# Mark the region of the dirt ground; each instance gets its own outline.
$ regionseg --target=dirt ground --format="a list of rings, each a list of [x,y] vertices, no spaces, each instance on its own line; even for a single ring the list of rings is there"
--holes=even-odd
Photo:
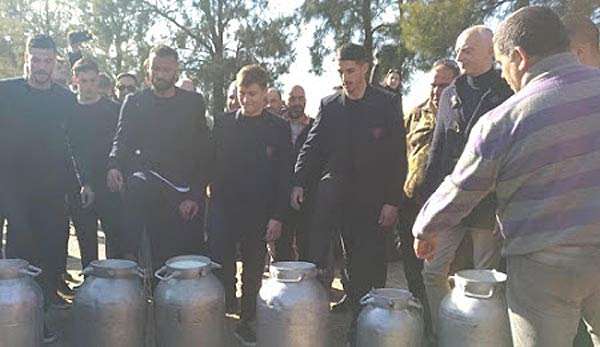
[[[81,346],[73,346],[71,342],[72,338],[70,310],[51,310],[48,314],[46,318],[50,326],[60,332],[60,338],[56,343],[46,346],[59,347],[83,347]],[[339,313],[330,315],[332,347],[345,346],[345,338],[350,320],[350,314]],[[69,240],[69,255],[67,268],[70,274],[76,278],[80,278],[81,267],[78,248],[76,239],[72,233]],[[394,262],[389,264],[388,271],[388,287],[406,288],[406,283],[401,262]],[[237,321],[237,317],[233,316],[227,318],[227,327],[230,333],[228,335],[229,339],[227,347],[236,347],[241,346],[234,337],[232,333]],[[335,278],[331,292],[331,301],[334,302],[338,300],[343,293],[341,289],[341,284],[339,278]],[[100,258],[104,258],[105,252],[103,235],[100,232]],[[152,346],[153,342],[152,333],[147,337],[148,346]],[[149,321],[148,326],[149,331],[153,331],[153,324]]]

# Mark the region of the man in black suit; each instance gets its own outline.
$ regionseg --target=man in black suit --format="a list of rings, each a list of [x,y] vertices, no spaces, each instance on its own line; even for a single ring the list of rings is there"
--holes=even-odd
[[[331,230],[337,226],[341,230],[346,253],[345,258],[350,284],[344,287],[356,315],[359,309],[359,299],[374,287],[384,287],[386,279],[386,267],[384,233],[390,231],[397,219],[398,209],[404,200],[403,185],[407,170],[405,143],[405,131],[394,96],[368,85],[369,58],[364,47],[353,44],[345,44],[338,50],[337,63],[343,86],[341,91],[322,100],[319,113],[297,160],[291,202],[294,208],[299,209],[304,200],[304,191],[314,179],[320,179],[315,194],[315,213],[310,224],[308,239],[308,258],[323,268],[331,237]]]
[[[211,149],[205,115],[205,104],[201,95],[175,87],[179,72],[178,53],[173,49],[162,44],[151,49],[148,68],[150,88],[127,96],[122,106],[109,163],[107,183],[111,191],[124,191],[124,213],[123,252],[129,257],[134,257],[139,247],[142,233],[145,228],[150,240],[153,268],[158,267],[169,258],[178,255],[202,252],[204,240],[202,222],[205,191],[209,175]]]

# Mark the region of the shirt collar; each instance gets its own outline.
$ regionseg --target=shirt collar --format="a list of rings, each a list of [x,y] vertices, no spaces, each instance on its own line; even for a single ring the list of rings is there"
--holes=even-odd
[[[532,68],[523,75],[521,81],[522,88],[541,77],[545,73],[562,68],[569,66],[579,65],[580,64],[577,60],[574,55],[568,52],[553,55],[545,58],[541,60],[532,66]]]

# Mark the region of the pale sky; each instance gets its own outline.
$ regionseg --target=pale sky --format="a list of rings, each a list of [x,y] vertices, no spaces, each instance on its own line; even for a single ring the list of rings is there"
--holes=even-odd
[[[341,84],[337,73],[333,55],[324,59],[324,73],[320,76],[310,73],[311,64],[309,48],[312,44],[312,37],[314,30],[314,25],[309,25],[300,29],[301,34],[296,44],[296,61],[291,65],[289,74],[281,75],[279,80],[284,86],[282,91],[284,95],[296,84],[302,85],[306,91],[307,103],[306,112],[309,116],[316,117],[320,100],[324,97],[333,93],[333,86]],[[416,71],[411,75],[410,80],[405,82],[410,87],[408,93],[403,96],[403,108],[406,113],[427,98],[429,94],[430,82],[428,74],[422,71]],[[271,0],[269,4],[269,12],[273,15],[290,13],[302,4],[304,0]],[[494,30],[500,22],[497,18],[491,18],[484,23]],[[395,14],[389,12],[387,21],[392,20]],[[333,45],[333,40],[326,42],[329,46]]]
[[[320,100],[324,97],[333,93],[333,87],[340,84],[340,80],[337,72],[333,55],[329,56],[324,59],[324,73],[320,76],[310,73],[311,63],[309,48],[312,44],[312,37],[314,30],[314,25],[309,25],[300,29],[301,34],[295,45],[296,53],[296,61],[291,65],[289,74],[280,76],[279,81],[284,86],[282,91],[284,95],[296,84],[302,85],[306,92],[307,102],[306,113],[310,116],[315,117],[317,113]],[[428,95],[429,85],[426,74],[422,72],[418,72],[413,75],[408,83],[411,84],[410,92],[403,98],[405,111],[416,105],[422,100],[426,99]],[[274,15],[277,13],[289,13],[301,5],[302,0],[272,0],[269,5],[270,9]],[[332,39],[326,44],[333,45]]]

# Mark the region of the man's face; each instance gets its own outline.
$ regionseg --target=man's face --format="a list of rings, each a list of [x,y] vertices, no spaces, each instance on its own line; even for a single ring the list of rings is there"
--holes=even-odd
[[[238,101],[237,90],[237,88],[233,83],[228,90],[227,101],[227,110],[230,112],[240,109],[240,105]]]
[[[400,75],[396,72],[392,72],[387,74],[385,81],[386,86],[394,90],[397,90],[400,85],[401,81],[401,79]]]
[[[287,101],[288,109],[288,113],[289,117],[293,119],[297,119],[304,115],[305,108],[306,102],[305,92],[303,88],[299,86],[293,87],[288,96],[288,103]]]
[[[267,102],[267,109],[271,111],[271,112],[280,113],[283,107],[283,102],[281,98],[280,93],[276,90],[272,88],[268,88],[266,96]]]
[[[238,94],[238,98],[241,108],[243,114],[247,116],[256,116],[262,113],[265,107],[266,94],[266,88],[263,88],[256,83],[252,83],[252,84],[245,86],[238,85],[237,88]]]
[[[518,92],[521,88],[521,81],[523,76],[525,72],[520,67],[521,63],[522,63],[520,55],[514,50],[507,55],[502,54],[495,46],[495,52],[496,60],[501,64],[502,76],[507,82],[510,86],[513,91]]]
[[[448,68],[442,65],[435,68],[432,72],[432,80],[431,85],[430,98],[433,104],[437,107],[439,106],[439,101],[444,90],[451,83],[455,77],[454,73]]]
[[[115,87],[115,93],[118,99],[122,101],[124,100],[126,95],[131,94],[136,92],[137,88],[135,79],[129,76],[124,76],[117,80]]]
[[[462,72],[471,76],[478,76],[488,71],[492,67],[493,57],[493,52],[491,43],[480,34],[476,32],[473,32],[468,34],[461,34],[457,40],[455,49],[456,57],[456,61],[458,62]]]
[[[366,87],[367,82],[366,78],[366,74],[370,66],[365,62],[361,62],[349,60],[339,60],[337,64],[338,64],[338,72],[341,78],[342,84],[343,89],[346,95],[353,96],[358,90],[362,90],[362,88]]]
[[[167,91],[174,86],[178,78],[178,61],[173,57],[168,56],[166,57],[160,57],[152,54],[150,61],[149,68],[149,76],[152,86],[156,91],[161,92]]]
[[[40,85],[48,83],[51,79],[52,74],[56,63],[56,53],[51,49],[32,48],[25,54],[27,78],[36,84]]]
[[[81,100],[93,100],[97,98],[99,94],[98,79],[98,73],[94,71],[81,71],[83,72],[76,73],[73,80],[74,83],[77,87],[77,92]]]

